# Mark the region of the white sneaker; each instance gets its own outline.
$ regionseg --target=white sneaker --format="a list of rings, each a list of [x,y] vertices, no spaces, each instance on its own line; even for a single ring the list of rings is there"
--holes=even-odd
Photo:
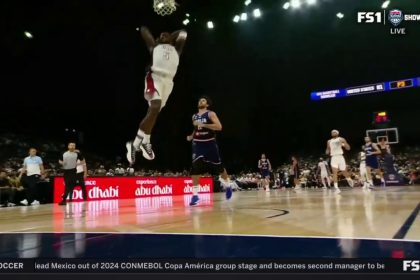
[[[341,193],[341,190],[339,188],[335,188],[335,193],[337,194]]]
[[[143,157],[148,160],[153,160],[155,157],[155,155],[153,151],[152,146],[150,143],[143,143],[145,144],[141,144],[140,148],[142,152]]]
[[[127,160],[131,166],[132,165],[135,163],[136,157],[136,151],[133,145],[133,142],[128,142],[126,143],[127,155],[126,153]]]
[[[7,207],[11,207],[16,206],[16,204],[9,202],[7,203]]]
[[[26,206],[28,205],[28,203],[27,199],[23,199],[25,200],[20,201],[20,203]]]
[[[36,200],[34,200],[31,204],[32,206],[39,205],[40,205],[40,202]]]

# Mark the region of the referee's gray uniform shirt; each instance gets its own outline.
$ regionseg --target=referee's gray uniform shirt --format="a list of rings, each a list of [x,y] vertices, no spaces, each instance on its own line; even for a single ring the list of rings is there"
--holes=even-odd
[[[80,153],[68,151],[63,154],[63,169],[66,170],[75,170],[77,166],[77,160],[81,160],[82,161],[84,159],[82,155]]]

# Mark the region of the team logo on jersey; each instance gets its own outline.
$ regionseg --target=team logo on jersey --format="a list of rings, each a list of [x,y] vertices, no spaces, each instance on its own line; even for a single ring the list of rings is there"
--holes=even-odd
[[[395,180],[396,178],[394,174],[390,174],[389,177],[390,180]]]
[[[402,11],[394,9],[396,10],[390,10],[388,18],[391,23],[395,26],[398,26],[403,20],[403,15]]]

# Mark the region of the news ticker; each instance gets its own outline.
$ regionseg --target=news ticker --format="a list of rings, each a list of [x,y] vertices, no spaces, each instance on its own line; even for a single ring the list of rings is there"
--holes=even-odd
[[[231,259],[227,260],[205,259],[170,259],[166,260],[162,259],[129,259],[119,260],[89,259],[2,259],[0,262],[0,273],[119,273],[419,273],[420,267],[420,260],[384,259],[318,259],[296,260],[245,260]]]
[[[341,89],[336,89],[324,91],[311,92],[311,101],[318,101],[328,99],[332,99],[348,97],[359,95],[363,95],[379,93],[403,89],[416,87],[420,87],[420,77],[415,77],[417,78],[412,78],[393,81],[383,82],[360,86],[352,87]]]

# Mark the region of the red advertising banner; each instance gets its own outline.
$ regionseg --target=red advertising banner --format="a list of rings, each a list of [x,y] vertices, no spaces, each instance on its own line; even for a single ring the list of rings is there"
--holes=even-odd
[[[86,188],[88,196],[88,201],[94,200],[115,199],[127,199],[147,197],[184,195],[192,193],[192,179],[187,177],[88,177],[85,181]],[[60,202],[65,189],[63,177],[56,177],[54,181],[54,203]],[[199,193],[213,193],[213,183],[212,178],[200,178],[200,188]],[[83,201],[82,190],[78,185],[72,193],[72,201]]]

